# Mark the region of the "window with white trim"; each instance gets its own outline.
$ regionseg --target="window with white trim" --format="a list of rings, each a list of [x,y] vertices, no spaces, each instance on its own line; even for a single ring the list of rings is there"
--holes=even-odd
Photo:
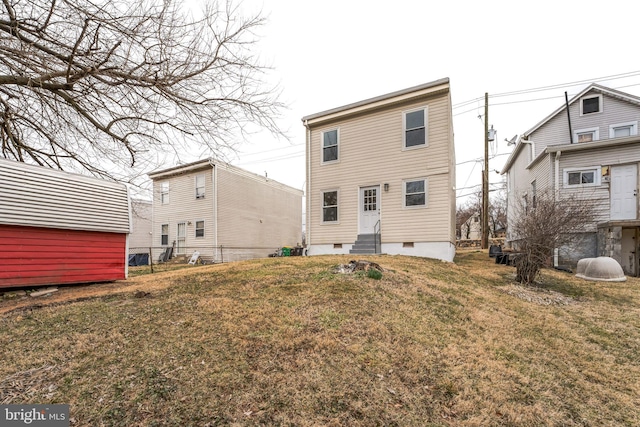
[[[574,143],[579,143],[590,142],[599,140],[599,130],[598,126],[593,128],[589,128],[581,129],[574,130]]]
[[[169,225],[167,224],[162,224],[161,227],[161,245],[165,246],[168,245],[169,227]]]
[[[596,166],[583,168],[573,168],[564,170],[564,187],[593,186],[600,185],[601,178],[599,173],[600,167]]]
[[[628,137],[629,136],[637,135],[637,121],[633,121],[629,122],[609,125],[609,137],[612,138]]]
[[[424,179],[408,180],[404,181],[404,207],[412,208],[419,207],[425,207],[427,198],[427,178],[422,178]]]
[[[419,109],[411,111],[403,112],[404,148],[422,147],[427,145],[427,128],[428,130],[427,121],[427,106]]]
[[[580,99],[580,115],[584,115],[602,112],[603,108],[602,107],[602,94],[587,96]]]
[[[205,197],[205,174],[199,174],[201,175],[196,175],[195,180],[195,193],[196,199],[201,199]]]
[[[204,237],[205,227],[205,221],[203,220],[199,220],[195,222],[195,237],[198,238],[202,238]]]
[[[338,161],[339,151],[339,132],[337,128],[332,130],[324,131],[321,133],[322,145],[322,163],[327,163],[334,162]]]
[[[161,203],[164,204],[168,204],[169,202],[169,182],[162,182],[161,185]]]
[[[322,193],[323,204],[322,211],[322,223],[338,222],[338,190],[333,191],[326,191]]]

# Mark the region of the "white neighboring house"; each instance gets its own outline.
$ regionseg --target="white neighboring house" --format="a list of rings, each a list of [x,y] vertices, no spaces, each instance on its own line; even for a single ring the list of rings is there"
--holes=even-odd
[[[150,248],[153,246],[152,230],[152,202],[150,201],[138,199],[131,199],[132,223],[132,231],[129,237],[129,253],[148,253]]]
[[[276,248],[286,246],[293,247],[302,243],[302,191],[231,165],[212,159],[206,159],[150,173],[149,177],[153,180],[153,247],[174,247],[174,255],[190,255],[197,250],[207,261],[222,262],[264,257],[274,252]],[[154,262],[158,255],[154,252]]]
[[[508,212],[507,243],[517,244],[517,230],[512,229],[514,207],[523,201],[530,206],[534,205],[537,191],[552,189],[558,200],[569,194],[598,201],[597,219],[591,224],[586,224],[586,232],[576,238],[581,243],[573,248],[557,248],[554,258],[554,264],[572,266],[581,258],[600,256],[611,256],[621,264],[626,274],[637,276],[639,261],[640,222],[638,218],[638,175],[640,160],[640,137],[637,132],[640,119],[640,98],[623,92],[592,83],[569,101],[570,130],[566,104],[560,107],[521,136],[502,171],[507,176]]]
[[[439,80],[303,117],[302,121],[306,129],[307,193],[307,242],[309,254],[383,253],[422,256],[452,261],[455,254],[455,159],[449,78]]]
[[[482,230],[480,218],[481,217],[479,212],[476,212],[465,221],[460,227],[461,239],[464,240],[468,239],[471,240],[480,240],[482,236]]]

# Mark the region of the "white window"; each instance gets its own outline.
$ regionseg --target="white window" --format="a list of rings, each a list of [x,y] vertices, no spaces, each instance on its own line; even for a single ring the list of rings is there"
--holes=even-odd
[[[322,163],[329,163],[338,161],[339,153],[339,131],[340,130],[336,129],[321,132],[322,144]]]
[[[202,238],[204,237],[205,225],[204,226],[205,222],[204,220],[200,220],[195,222],[195,237],[198,238]]]
[[[427,137],[428,124],[427,121],[427,107],[422,107],[422,108],[415,110],[403,112],[403,132],[404,148],[423,147],[428,145]]]
[[[586,96],[580,99],[580,115],[584,115],[597,113],[602,112],[603,108],[602,103],[602,95],[589,95],[591,96]]]
[[[196,175],[195,180],[195,191],[196,199],[201,199],[205,197],[205,175],[203,174],[199,174],[201,175]]]
[[[598,126],[593,128],[590,128],[574,130],[574,143],[579,143],[590,142],[599,140],[599,130]]]
[[[162,224],[161,227],[161,245],[165,246],[168,245],[169,229],[169,225],[167,224]]]
[[[610,125],[609,130],[609,137],[612,138],[628,137],[629,136],[637,135],[637,121],[630,122],[622,123]]]
[[[333,191],[326,191],[322,193],[323,202],[322,215],[322,223],[338,222],[338,190]]]
[[[168,204],[169,202],[169,182],[162,182],[161,185],[161,203],[164,204]]]
[[[579,168],[570,168],[564,170],[564,187],[592,186],[600,185],[601,181],[600,170],[600,166],[591,166],[593,167]]]
[[[427,199],[427,180],[424,178],[421,179],[409,180],[404,181],[404,207],[412,208],[425,207]]]

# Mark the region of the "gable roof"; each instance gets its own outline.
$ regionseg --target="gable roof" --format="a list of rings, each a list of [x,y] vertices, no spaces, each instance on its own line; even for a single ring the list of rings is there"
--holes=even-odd
[[[584,89],[570,99],[568,104],[572,105],[588,93],[592,91],[598,93],[638,105],[640,106],[640,97],[636,96],[614,89],[603,86],[596,83],[591,83]],[[511,167],[523,147],[528,142],[523,142],[533,133],[559,114],[566,110],[566,103],[564,103],[553,112],[524,133],[518,138],[518,142],[506,162],[502,169],[501,174],[506,173]]]
[[[149,178],[154,181],[168,178],[179,175],[211,168],[219,168],[234,173],[234,174],[246,177],[258,182],[296,194],[303,195],[303,191],[299,189],[290,186],[274,180],[265,176],[259,175],[228,163],[212,158],[207,158],[201,160],[169,168],[148,173]]]
[[[306,116],[301,119],[307,125],[313,125],[322,122],[374,109],[417,98],[427,95],[432,95],[449,90],[449,78],[443,78],[431,82],[408,88],[382,95],[360,101]]]
[[[586,94],[591,91],[629,102],[640,106],[640,97],[629,94],[594,83],[592,83],[569,100],[569,106],[573,104]],[[566,110],[566,104],[563,103],[561,106],[552,113],[523,134],[522,137],[526,139],[530,135],[560,113]]]

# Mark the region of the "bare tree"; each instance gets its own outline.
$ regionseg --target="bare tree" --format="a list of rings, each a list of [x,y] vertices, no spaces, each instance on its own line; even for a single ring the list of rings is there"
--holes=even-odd
[[[167,151],[177,153],[194,145],[214,155],[232,150],[238,134],[254,125],[281,134],[276,122],[281,106],[276,89],[264,86],[265,68],[252,50],[256,41],[255,30],[265,22],[261,16],[242,17],[237,7],[230,3],[207,5],[195,20],[178,6],[183,2],[168,0],[2,0],[0,19],[0,140],[2,157],[62,169],[80,167],[98,176],[114,178],[114,170],[122,170]]]
[[[470,235],[471,227],[463,227],[466,222],[476,213],[475,207],[474,207],[467,203],[461,206],[458,206],[456,210],[456,230],[457,234],[460,239],[469,239]]]
[[[516,280],[521,283],[529,285],[533,284],[538,274],[543,267],[549,265],[555,248],[570,248],[576,239],[576,235],[589,231],[594,226],[596,217],[595,203],[590,199],[573,195],[561,197],[551,190],[543,192],[539,192],[533,197],[518,197],[518,203],[513,203],[513,221],[510,225],[512,235],[515,239],[515,247],[522,255],[516,258]]]
[[[496,231],[501,229],[505,230],[507,226],[507,203],[506,192],[503,190],[499,190],[490,198],[489,209],[489,221],[490,233],[495,239],[496,235]]]

